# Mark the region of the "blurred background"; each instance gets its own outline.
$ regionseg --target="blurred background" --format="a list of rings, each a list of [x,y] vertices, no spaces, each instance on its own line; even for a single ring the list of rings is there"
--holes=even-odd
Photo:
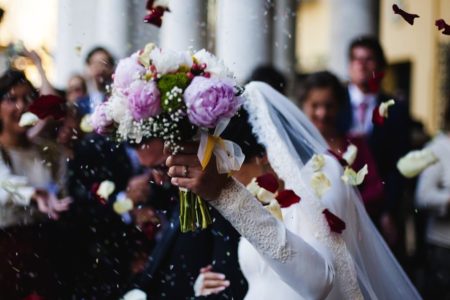
[[[170,2],[171,13],[167,13],[161,29],[143,24],[145,0],[0,0],[0,6],[6,11],[0,27],[0,42],[3,61],[7,53],[7,46],[22,41],[28,49],[37,49],[42,58],[50,80],[57,88],[64,88],[71,73],[82,72],[84,57],[91,48],[98,45],[106,46],[118,59],[152,41],[163,47],[178,49],[208,49],[224,59],[242,81],[246,78],[256,66],[271,63],[284,72],[293,84],[295,76],[327,68],[338,74],[344,81],[347,73],[347,46],[353,38],[362,34],[369,34],[378,36],[385,50],[389,63],[389,70],[383,84],[386,91],[409,100],[412,116],[423,122],[430,132],[437,131],[444,96],[449,88],[448,77],[450,66],[449,40],[437,31],[433,21],[439,18],[450,18],[450,2],[445,0],[416,1],[412,0],[251,0],[174,0]],[[395,2],[405,10],[419,14],[420,18],[412,27],[392,12],[392,6]],[[25,68],[30,78],[38,85],[39,76],[35,70],[23,60],[18,59],[16,63],[20,68]]]

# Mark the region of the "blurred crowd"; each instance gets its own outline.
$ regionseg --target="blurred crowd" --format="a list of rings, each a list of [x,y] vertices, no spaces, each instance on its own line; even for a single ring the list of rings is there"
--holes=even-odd
[[[96,46],[85,58],[85,73],[71,76],[64,91],[51,87],[37,52],[22,49],[20,54],[33,63],[39,72],[42,84],[35,88],[21,71],[9,69],[0,77],[0,260],[0,299],[118,299],[128,291],[137,288],[145,291],[150,299],[190,299],[194,297],[193,284],[199,273],[207,273],[212,270],[226,274],[230,287],[212,298],[242,299],[248,287],[237,263],[237,244],[240,236],[227,221],[212,209],[213,226],[200,232],[180,234],[178,216],[178,190],[171,185],[164,166],[166,155],[161,142],[155,140],[153,146],[144,148],[118,142],[113,139],[82,129],[83,118],[106,99],[115,66],[115,59],[106,48]],[[361,37],[354,40],[349,47],[348,82],[343,83],[328,70],[295,78],[294,90],[287,84],[294,81],[271,66],[262,66],[256,69],[247,81],[265,81],[282,93],[293,90],[290,95],[328,142],[330,150],[340,158],[351,144],[359,150],[353,166],[357,171],[367,164],[369,172],[363,183],[358,187],[368,213],[399,261],[426,298],[433,299],[450,299],[450,221],[447,209],[450,197],[450,108],[446,109],[441,132],[430,142],[442,150],[443,158],[423,173],[417,181],[404,179],[396,168],[397,161],[410,150],[424,147],[429,138],[422,125],[410,117],[407,99],[399,99],[384,92],[381,85],[384,73],[388,67],[381,45],[373,37]],[[39,95],[57,95],[65,99],[65,117],[59,121],[48,117],[32,127],[18,126],[21,116]],[[372,114],[379,104],[390,99],[396,101],[383,125],[373,124]],[[106,198],[98,197],[97,188],[106,180],[115,183],[114,192]],[[117,211],[115,203],[132,200],[132,210]]]

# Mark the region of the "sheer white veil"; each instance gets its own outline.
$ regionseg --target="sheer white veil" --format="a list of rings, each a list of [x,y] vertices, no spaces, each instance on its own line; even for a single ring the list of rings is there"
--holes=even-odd
[[[299,109],[287,98],[263,82],[251,82],[245,88],[245,94],[246,100],[244,106],[249,114],[249,121],[258,140],[265,148],[272,167],[279,177],[285,181],[286,187],[291,188],[296,187],[295,191],[309,188],[300,175],[300,170],[310,159],[315,154],[327,154],[328,146],[319,132]],[[346,223],[346,228],[342,235],[353,260],[356,268],[358,282],[365,299],[417,299],[421,298],[412,284],[392,254],[365,211],[359,192],[354,188],[347,185],[337,177],[331,180],[332,186],[339,186],[337,193],[333,193],[326,201],[325,205]],[[342,175],[343,169],[336,164],[337,171]]]

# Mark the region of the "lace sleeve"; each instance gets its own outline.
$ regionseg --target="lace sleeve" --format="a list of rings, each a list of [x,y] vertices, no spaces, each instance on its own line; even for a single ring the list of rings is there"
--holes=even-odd
[[[267,211],[262,206],[245,187],[233,179],[221,193],[218,199],[210,202],[236,229],[239,233],[251,243],[275,272],[300,295],[306,299],[321,299],[326,297],[331,290],[334,277],[334,269],[327,255],[318,251],[299,236],[286,229],[285,225],[274,217]]]

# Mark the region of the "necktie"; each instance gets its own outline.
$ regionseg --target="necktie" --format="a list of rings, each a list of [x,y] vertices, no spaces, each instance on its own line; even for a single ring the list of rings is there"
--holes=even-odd
[[[359,104],[358,109],[358,119],[361,130],[365,128],[365,124],[367,111],[369,105],[367,99],[365,99]]]

